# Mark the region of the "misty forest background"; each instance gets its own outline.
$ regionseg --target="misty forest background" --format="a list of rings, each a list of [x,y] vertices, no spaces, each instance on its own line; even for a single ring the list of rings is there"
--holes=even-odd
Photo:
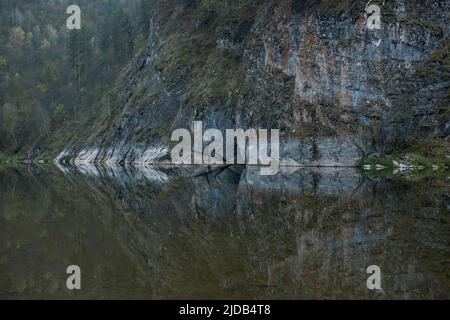
[[[89,119],[95,116],[95,105],[112,87],[121,70],[131,61],[133,56],[145,43],[149,30],[152,0],[104,0],[100,1],[76,0],[81,9],[81,30],[69,30],[66,26],[67,15],[65,10],[74,1],[64,0],[1,0],[0,5],[0,154],[28,157],[28,153],[38,145],[50,148],[47,144],[50,136],[62,135],[69,130],[82,130]]]

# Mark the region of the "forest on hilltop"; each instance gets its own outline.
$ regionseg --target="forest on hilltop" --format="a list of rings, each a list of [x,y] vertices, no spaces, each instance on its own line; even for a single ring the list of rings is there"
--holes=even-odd
[[[49,137],[65,130],[79,128],[93,115],[94,106],[113,85],[114,81],[121,70],[144,43],[148,33],[150,11],[152,1],[138,0],[104,0],[98,1],[80,0],[76,3],[82,10],[82,30],[69,30],[66,26],[66,20],[69,16],[66,12],[67,7],[73,3],[68,0],[1,0],[0,5],[0,153],[25,155],[37,144],[45,144]]]

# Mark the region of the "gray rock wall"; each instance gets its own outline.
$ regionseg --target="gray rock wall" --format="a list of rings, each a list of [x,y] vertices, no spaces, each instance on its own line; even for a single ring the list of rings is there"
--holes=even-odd
[[[448,17],[449,1],[435,1],[431,4],[420,1],[392,1],[380,3],[382,14],[381,30],[370,31],[366,27],[365,2],[348,0],[348,9],[321,11],[325,6],[321,1],[308,6],[307,1],[244,1],[251,9],[237,8],[235,12],[251,11],[239,19],[232,16],[232,8],[226,11],[204,7],[201,1],[173,1],[158,1],[147,46],[131,64],[113,95],[114,101],[113,112],[107,117],[99,117],[80,139],[76,137],[58,156],[57,161],[128,163],[170,163],[171,133],[175,128],[190,128],[194,120],[202,120],[205,128],[255,128],[280,129],[282,157],[293,159],[304,165],[323,166],[353,166],[358,164],[363,155],[375,152],[390,152],[408,142],[411,137],[447,137],[450,126],[448,118],[438,117],[443,108],[448,109],[448,51]],[[163,11],[163,4],[172,3],[172,10]],[[436,52],[444,53],[442,61],[436,61]]]

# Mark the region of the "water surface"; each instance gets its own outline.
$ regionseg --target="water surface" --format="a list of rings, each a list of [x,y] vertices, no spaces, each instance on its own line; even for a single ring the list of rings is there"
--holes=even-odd
[[[258,168],[128,167],[30,167],[24,166],[0,168],[0,295],[1,299],[85,299],[123,298],[134,299],[223,299],[321,299],[325,298],[376,299],[450,298],[450,203],[448,181],[445,177],[426,179],[420,181],[364,176],[355,169],[303,169],[293,172],[287,170],[274,177],[260,177]],[[66,267],[75,264],[82,269],[82,290],[71,291],[66,288]],[[368,291],[366,268],[371,265],[379,265],[382,272],[382,290]]]

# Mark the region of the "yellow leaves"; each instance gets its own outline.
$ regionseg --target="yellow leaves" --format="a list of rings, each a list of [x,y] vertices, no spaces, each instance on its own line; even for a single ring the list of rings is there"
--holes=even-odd
[[[8,62],[6,58],[1,56],[0,57],[0,69],[1,69],[7,66],[8,64]]]
[[[32,32],[27,32],[25,36],[25,43],[27,46],[31,46],[32,44],[33,36]]]
[[[50,47],[50,42],[46,39],[45,39],[41,41],[40,49],[45,50],[49,49]]]
[[[49,23],[46,27],[46,30],[45,30],[49,40],[52,42],[56,41],[58,37],[58,31],[50,24]]]
[[[43,84],[39,84],[39,86],[38,87],[41,94],[44,94],[48,92],[48,88],[47,85]]]
[[[12,28],[10,34],[10,44],[11,44],[13,48],[22,46],[25,38],[25,33],[21,27],[14,27],[16,28]]]

